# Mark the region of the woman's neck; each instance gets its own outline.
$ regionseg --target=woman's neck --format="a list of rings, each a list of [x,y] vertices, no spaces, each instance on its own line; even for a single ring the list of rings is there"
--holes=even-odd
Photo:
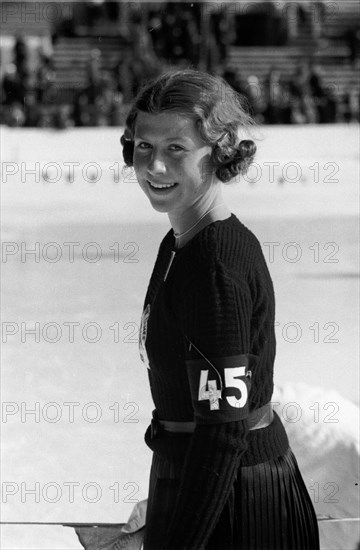
[[[169,217],[173,230],[175,238],[175,249],[181,248],[189,241],[200,231],[210,223],[230,217],[231,213],[230,211],[224,202],[222,196],[218,195],[214,200],[205,202],[201,205],[196,205],[196,207],[187,210],[182,216],[175,219],[169,211]]]

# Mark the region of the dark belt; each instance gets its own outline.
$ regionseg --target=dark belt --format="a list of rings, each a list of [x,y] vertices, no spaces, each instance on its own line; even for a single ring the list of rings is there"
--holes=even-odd
[[[153,410],[153,418],[151,422],[151,438],[155,437],[159,432],[162,429],[169,432],[176,433],[190,433],[194,431],[196,423],[193,421],[181,422],[161,420],[157,419],[157,411]],[[274,416],[273,410],[270,402],[251,412],[247,418],[249,430],[252,430],[264,428],[268,426],[272,423]]]

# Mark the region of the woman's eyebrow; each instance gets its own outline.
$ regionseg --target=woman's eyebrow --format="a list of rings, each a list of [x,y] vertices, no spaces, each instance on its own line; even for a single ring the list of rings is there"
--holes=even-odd
[[[184,136],[174,136],[172,137],[166,138],[165,142],[166,141],[178,141],[180,140],[192,142],[191,138]],[[150,139],[146,137],[145,137],[140,134],[138,134],[137,133],[136,138],[139,139],[146,141]]]

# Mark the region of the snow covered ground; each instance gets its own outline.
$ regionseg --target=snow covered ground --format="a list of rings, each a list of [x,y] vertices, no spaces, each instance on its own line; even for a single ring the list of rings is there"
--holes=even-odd
[[[136,500],[146,498],[150,452],[142,441],[152,408],[147,379],[137,351],[137,333],[145,291],[161,238],[169,228],[167,216],[154,212],[138,187],[131,170],[124,170],[119,143],[120,129],[77,129],[61,132],[2,128],[2,276],[3,280],[2,339],[2,521],[97,522],[125,522]],[[358,203],[358,126],[346,126],[268,127],[261,130],[258,157],[246,180],[225,188],[224,195],[233,212],[256,234],[262,246],[274,282],[277,304],[276,323],[277,348],[274,404],[284,422],[318,516],[358,517],[358,364],[359,300]],[[50,549],[81,548],[72,529],[61,527],[3,527],[3,549]],[[354,550],[359,539],[358,522],[320,523],[323,550]]]

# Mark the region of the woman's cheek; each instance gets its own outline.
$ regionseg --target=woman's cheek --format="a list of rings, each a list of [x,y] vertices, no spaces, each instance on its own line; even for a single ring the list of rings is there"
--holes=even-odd
[[[135,152],[134,154],[133,161],[134,169],[136,174],[140,173],[144,170],[145,162],[144,156]]]

